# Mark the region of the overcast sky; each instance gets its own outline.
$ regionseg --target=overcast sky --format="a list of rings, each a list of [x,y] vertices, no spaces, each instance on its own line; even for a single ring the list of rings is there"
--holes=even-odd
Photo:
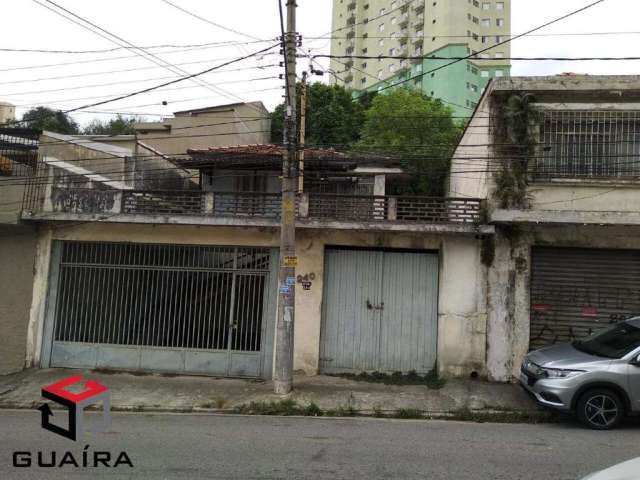
[[[239,33],[227,31],[188,15],[159,0],[54,0],[58,4],[137,46],[210,44],[216,42],[253,42],[252,38],[273,40],[280,33],[277,0],[171,0],[174,4]],[[0,52],[0,99],[20,106],[19,115],[33,105],[46,105],[63,109],[77,107],[175,79],[179,73],[162,68],[130,51],[118,50],[113,52],[82,54]],[[203,87],[187,81],[161,90],[93,108],[96,112],[73,114],[83,124],[95,117],[105,118],[105,111],[134,112],[146,115],[149,120],[181,110],[244,100],[262,100],[269,109],[281,101],[283,82],[276,77],[283,71],[277,65],[280,60],[277,47],[273,53],[243,61],[202,77],[209,86]],[[628,32],[624,34],[536,36],[514,40],[512,56],[638,56],[640,0],[606,0],[602,4],[539,32],[544,35],[607,32]],[[115,44],[61,17],[30,0],[4,0],[0,41],[0,48],[82,50],[118,48]],[[271,42],[241,45],[212,45],[194,48],[155,48],[148,51],[190,73],[201,71],[237,57],[270,46]],[[640,74],[640,61],[602,62],[517,62],[513,64],[513,75],[546,75],[567,72],[598,74]],[[518,34],[588,4],[590,0],[513,0],[513,35]],[[304,49],[311,48],[313,53],[329,53],[329,41],[310,38],[323,36],[331,30],[331,0],[298,0],[298,29],[305,39]],[[460,35],[466,34],[466,25],[460,25]]]

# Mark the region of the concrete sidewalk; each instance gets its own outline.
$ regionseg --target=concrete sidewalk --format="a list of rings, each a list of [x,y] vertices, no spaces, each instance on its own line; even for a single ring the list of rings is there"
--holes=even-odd
[[[256,380],[147,374],[61,369],[32,369],[15,374],[0,377],[0,408],[35,408],[43,402],[40,392],[41,388],[68,376],[82,374],[85,378],[99,381],[111,390],[112,410],[193,412],[198,411],[230,411],[234,408],[251,402],[272,401],[291,399],[304,406],[314,402],[322,411],[348,409],[361,414],[384,413],[391,414],[401,409],[417,409],[433,416],[444,415],[463,411],[535,413],[539,411],[535,404],[519,386],[508,384],[494,384],[476,380],[448,380],[443,388],[434,390],[422,385],[389,385],[365,382],[330,376],[295,376],[295,391],[285,398],[272,393],[272,383]]]

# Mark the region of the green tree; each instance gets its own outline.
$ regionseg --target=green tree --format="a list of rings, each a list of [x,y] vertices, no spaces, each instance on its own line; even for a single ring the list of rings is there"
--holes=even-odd
[[[440,196],[444,195],[445,181],[449,171],[450,159],[461,133],[461,127],[453,121],[451,109],[444,105],[440,100],[431,98],[415,90],[407,88],[397,88],[388,93],[377,95],[371,102],[371,106],[366,112],[366,116],[357,150],[402,158],[404,168],[413,176],[407,193]]]
[[[140,121],[134,117],[124,117],[118,114],[116,118],[113,118],[107,121],[102,121],[95,119],[91,122],[82,130],[85,135],[131,135],[135,133],[134,124]]]
[[[79,133],[79,128],[77,123],[68,115],[61,111],[57,111],[46,107],[37,107],[31,109],[24,114],[22,119],[27,127],[37,129],[45,130],[63,134],[75,134]]]
[[[331,86],[317,82],[308,86],[306,118],[306,144],[316,146],[336,146],[351,145],[358,141],[364,120],[364,108],[362,102],[353,100],[351,92],[340,86],[335,85]],[[279,104],[272,114],[271,133],[271,142],[276,143],[283,143],[284,104]],[[300,100],[300,86],[298,86],[298,108]]]

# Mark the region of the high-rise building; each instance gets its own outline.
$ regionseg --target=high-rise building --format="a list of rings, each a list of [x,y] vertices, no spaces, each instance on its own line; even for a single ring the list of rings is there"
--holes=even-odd
[[[451,61],[429,57],[457,58],[469,55],[500,43],[511,36],[511,0],[333,0],[331,54],[336,55],[356,55],[374,57],[365,59],[352,58],[331,60],[333,81],[355,91],[374,91],[432,70]],[[476,59],[465,60],[432,73],[428,73],[403,83],[441,100],[453,109],[455,115],[468,116],[477,103],[489,79],[495,77],[508,76],[510,72],[510,42],[479,54]],[[379,56],[389,56],[397,58],[375,58]],[[418,56],[422,59],[401,58]]]

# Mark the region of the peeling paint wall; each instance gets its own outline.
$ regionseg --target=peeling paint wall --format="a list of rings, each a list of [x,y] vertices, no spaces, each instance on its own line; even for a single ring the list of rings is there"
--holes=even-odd
[[[324,270],[324,252],[326,246],[377,247],[428,250],[438,250],[441,256],[439,304],[438,361],[440,373],[448,375],[467,375],[472,372],[485,373],[484,365],[486,336],[485,269],[480,263],[480,241],[472,237],[435,235],[299,229],[297,233],[297,254],[300,259],[295,274],[314,278],[309,289],[303,289],[299,282],[296,286],[296,307],[294,368],[311,375],[318,373]],[[134,225],[93,223],[59,229],[52,232],[50,239],[62,240],[99,241],[211,245],[278,246],[279,238],[278,230],[271,228],[210,227],[163,225]],[[36,279],[37,290],[32,311],[28,359],[38,364],[40,345],[33,340],[42,331],[50,250],[44,247],[49,238],[45,234],[41,238]]]

